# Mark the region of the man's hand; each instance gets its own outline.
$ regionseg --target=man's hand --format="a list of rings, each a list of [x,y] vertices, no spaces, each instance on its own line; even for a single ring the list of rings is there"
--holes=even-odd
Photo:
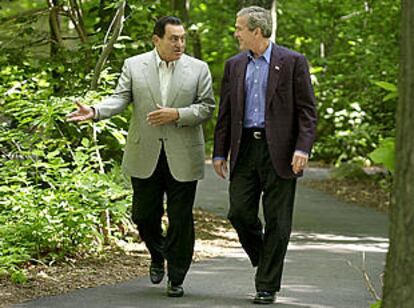
[[[160,106],[161,105],[157,104],[158,109],[147,114],[147,121],[150,125],[155,127],[167,124],[173,122],[174,122],[179,119],[179,114],[176,108],[172,108]]]
[[[227,163],[226,160],[217,159],[213,161],[213,165],[216,173],[223,179],[225,179],[228,171],[227,167]]]
[[[308,154],[299,151],[295,151],[291,163],[293,172],[296,174],[303,170],[307,167],[308,158]]]
[[[88,106],[80,104],[78,101],[75,101],[76,105],[78,106],[78,110],[75,111],[67,115],[67,121],[74,121],[76,122],[83,121],[91,119],[93,119],[95,115],[94,109]]]

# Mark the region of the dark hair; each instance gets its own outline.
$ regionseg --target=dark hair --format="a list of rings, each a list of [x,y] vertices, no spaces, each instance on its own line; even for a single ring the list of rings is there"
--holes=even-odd
[[[164,16],[157,20],[157,21],[154,27],[153,34],[154,35],[156,35],[162,39],[165,34],[165,28],[167,24],[178,25],[182,25],[182,24],[181,20],[177,17],[173,16]]]

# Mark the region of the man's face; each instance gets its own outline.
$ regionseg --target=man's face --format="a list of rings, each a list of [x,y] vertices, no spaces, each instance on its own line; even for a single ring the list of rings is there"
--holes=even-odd
[[[153,42],[158,52],[161,59],[168,62],[178,60],[184,52],[185,46],[185,31],[183,25],[177,25],[167,24],[165,27],[165,33],[162,39],[156,35],[153,36]]]
[[[254,43],[255,42],[257,29],[250,31],[247,24],[248,16],[244,15],[245,16],[241,16],[237,17],[235,26],[236,30],[235,29],[234,37],[238,39],[239,43],[240,50],[243,50],[241,51],[252,49],[252,47]]]

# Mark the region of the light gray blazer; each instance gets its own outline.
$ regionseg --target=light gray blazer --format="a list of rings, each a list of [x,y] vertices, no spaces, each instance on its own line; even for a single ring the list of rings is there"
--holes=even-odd
[[[148,113],[157,109],[156,104],[161,104],[161,97],[158,70],[156,64],[155,50],[126,59],[114,94],[95,106],[98,120],[108,118],[123,111],[129,103],[133,103],[133,108],[122,165],[123,170],[127,175],[140,178],[149,178],[155,170],[163,141],[170,172],[177,181],[191,181],[203,178],[205,157],[203,132],[201,124],[209,119],[214,111],[215,105],[210,72],[206,63],[184,54],[177,62],[172,76],[168,94],[167,107],[177,108],[179,115],[179,120],[175,123],[165,125],[158,127],[152,127],[147,123],[146,118]]]

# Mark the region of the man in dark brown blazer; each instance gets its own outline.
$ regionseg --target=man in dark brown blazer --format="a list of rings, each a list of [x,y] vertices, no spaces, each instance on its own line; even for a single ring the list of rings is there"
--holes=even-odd
[[[260,7],[249,7],[239,11],[237,15],[235,36],[238,40],[242,52],[226,61],[222,83],[220,105],[215,134],[213,159],[215,171],[220,177],[225,178],[227,171],[227,158],[230,153],[230,208],[228,217],[237,232],[242,246],[248,255],[253,266],[258,266],[255,279],[256,293],[254,304],[269,304],[274,302],[276,292],[280,290],[283,265],[291,230],[296,178],[302,175],[308,159],[315,136],[316,117],[315,100],[306,59],[303,55],[272,43],[269,39],[271,35],[272,24],[270,12]],[[258,215],[259,203],[261,195],[265,222],[264,231]]]

